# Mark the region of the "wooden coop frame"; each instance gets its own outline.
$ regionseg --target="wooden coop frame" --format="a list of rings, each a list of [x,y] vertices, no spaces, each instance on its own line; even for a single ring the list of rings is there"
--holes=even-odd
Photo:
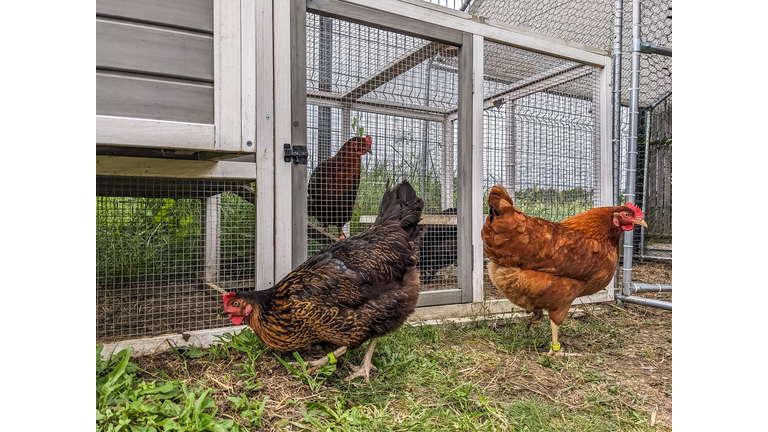
[[[451,124],[454,119],[458,128],[457,226],[459,262],[471,264],[458,267],[458,286],[453,289],[422,293],[413,321],[459,319],[479,314],[505,316],[515,309],[508,300],[483,300],[483,244],[480,233],[483,222],[483,112],[499,95],[483,98],[483,42],[490,41],[599,68],[599,168],[599,200],[595,205],[611,205],[614,169],[611,116],[611,94],[612,60],[609,51],[552,37],[418,0],[318,0],[265,1],[245,0],[145,1],[97,0],[97,176],[127,176],[243,180],[257,183],[252,197],[256,210],[255,287],[269,288],[307,258],[307,167],[283,161],[283,144],[307,145],[307,103],[316,97],[306,92],[306,13],[313,13],[459,47],[459,109],[446,115],[423,113],[427,118]],[[113,81],[137,79],[143,70],[159,76],[157,85],[194,87],[193,96],[211,105],[209,121],[167,120],[160,115],[169,109],[159,102],[164,97],[151,91],[135,93],[137,103],[123,113],[108,106],[113,94],[121,89]],[[167,349],[166,338],[180,344],[210,344],[216,335],[234,330],[230,327],[112,342],[104,353],[131,345],[137,354]],[[584,73],[578,69],[554,70],[520,83],[503,95],[513,99]],[[353,99],[375,83],[375,75],[335,102],[348,108],[369,109],[364,102]],[[580,300],[582,304],[614,300],[613,281],[605,290]],[[205,242],[206,268],[215,266],[216,254],[215,235],[210,234]],[[194,69],[184,62],[191,58],[204,58],[207,63]],[[209,39],[184,32],[191,28],[210,33]],[[194,19],[211,11],[211,26]],[[138,30],[155,36],[149,39],[135,36]],[[184,51],[200,45],[202,54]],[[131,23],[116,23],[114,18],[129,19]]]

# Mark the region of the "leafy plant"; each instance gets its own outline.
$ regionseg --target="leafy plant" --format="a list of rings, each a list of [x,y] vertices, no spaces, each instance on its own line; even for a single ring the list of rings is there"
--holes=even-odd
[[[275,356],[281,364],[282,364],[294,375],[300,378],[304,383],[308,385],[313,392],[317,392],[326,380],[336,369],[336,364],[327,364],[321,367],[313,377],[308,372],[305,361],[302,358],[299,353],[295,352],[293,354],[297,361],[299,368],[297,368],[285,361],[275,354]]]
[[[269,398],[268,396],[264,396],[263,400],[260,402],[257,400],[250,402],[244,393],[240,393],[240,397],[227,397],[233,404],[233,410],[241,415],[243,419],[248,420],[248,427],[256,427],[263,426],[263,422],[262,417],[264,413],[266,404]]]
[[[217,409],[213,400],[208,396],[211,390],[206,388],[198,397],[195,390],[188,390],[186,383],[146,381],[137,378],[134,373],[138,368],[129,361],[130,349],[121,350],[118,354],[105,360],[100,359],[104,345],[97,345],[96,370],[97,374],[96,387],[96,431],[123,431],[136,432],[173,431],[189,432],[196,431],[227,432],[235,425],[232,420],[215,420]]]

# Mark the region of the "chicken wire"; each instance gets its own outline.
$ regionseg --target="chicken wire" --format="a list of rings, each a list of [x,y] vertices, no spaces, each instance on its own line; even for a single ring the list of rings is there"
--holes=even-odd
[[[101,342],[229,326],[228,321],[220,318],[221,296],[210,284],[233,291],[254,289],[255,225],[252,189],[247,182],[191,179],[97,176],[96,221],[96,338]]]
[[[483,164],[484,214],[488,213],[486,197],[494,185],[501,184],[508,190],[516,206],[529,215],[553,221],[559,221],[601,204],[600,187],[600,140],[599,69],[549,56],[486,41],[484,48],[484,131]],[[485,281],[486,297],[501,297],[490,282],[486,269]]]
[[[363,231],[374,221],[387,182],[393,185],[404,179],[408,180],[425,203],[423,214],[427,230],[421,250],[419,266],[422,277],[422,290],[455,288],[457,284],[456,173],[455,127],[448,115],[458,109],[458,48],[309,13],[307,17],[307,131],[309,194],[308,254],[312,255],[341,235],[350,236]],[[332,166],[328,159],[338,154],[344,143],[357,136],[371,136],[370,152],[360,156],[361,169],[358,189],[351,216],[337,218],[333,211],[345,204],[313,185],[313,174],[319,179],[325,169],[317,171],[320,164],[335,172],[343,170],[343,164]],[[354,179],[347,185],[339,184],[343,188],[354,188]]]

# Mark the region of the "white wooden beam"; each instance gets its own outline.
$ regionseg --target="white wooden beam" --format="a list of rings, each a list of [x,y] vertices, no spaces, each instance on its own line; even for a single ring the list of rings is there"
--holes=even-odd
[[[220,249],[221,223],[220,217],[221,203],[221,194],[203,199],[204,207],[203,233],[204,249],[204,282],[209,283],[218,284],[221,254]]]
[[[472,130],[471,213],[473,254],[472,255],[472,301],[476,302],[484,300],[484,289],[483,242],[481,236],[482,227],[484,222],[483,211],[483,132],[484,125],[483,106],[484,54],[484,38],[476,34],[472,36],[473,50],[473,61]]]
[[[513,102],[518,99],[534,94],[583,77],[593,73],[593,67],[580,65],[581,66],[571,66],[565,68],[559,67],[554,69],[528,78],[516,84],[511,88],[485,98],[483,105],[483,109],[488,109],[494,106],[494,101],[502,97],[506,103]],[[458,113],[454,111],[447,117],[450,119],[455,119]]]
[[[274,129],[273,150],[274,182],[273,186],[274,204],[274,281],[279,281],[292,270],[291,213],[291,204],[293,191],[291,187],[291,170],[293,164],[284,162],[283,155],[283,144],[291,142],[291,46],[290,31],[291,25],[290,11],[291,5],[289,1],[274,0],[273,5],[274,26],[273,31],[274,59],[274,84],[273,93],[281,97],[274,97]]]
[[[361,101],[347,103],[342,101],[341,96],[331,93],[312,90],[307,92],[307,103],[314,105],[335,107],[335,108],[356,110],[379,114],[389,115],[431,121],[442,122],[446,115],[447,111],[434,108],[405,104],[388,103],[384,101],[376,101],[376,103],[372,103]]]
[[[254,19],[255,31],[252,37],[244,38],[243,47],[243,57],[254,55],[254,67],[249,71],[243,70],[244,76],[248,73],[255,73],[255,121],[254,152],[257,176],[255,189],[256,195],[256,238],[255,259],[256,271],[255,276],[257,289],[261,290],[271,288],[275,282],[275,256],[274,252],[275,240],[274,235],[275,213],[274,198],[276,194],[274,183],[275,146],[274,137],[274,108],[273,13],[271,1],[242,0],[244,4],[254,4]],[[279,158],[282,160],[282,151]]]
[[[468,13],[437,6],[424,1],[411,0],[325,0],[356,6],[362,6],[373,10],[371,16],[375,16],[375,12],[383,12],[396,15],[406,19],[414,19],[428,24],[475,34],[485,39],[504,44],[565,59],[600,67],[604,66],[604,57],[610,53],[599,48],[557,38],[510,25],[497,21],[475,16]]]
[[[449,120],[443,120],[442,166],[441,197],[441,207],[443,211],[455,207],[454,198],[454,121]]]
[[[599,123],[598,130],[599,136],[600,164],[598,168],[600,171],[600,185],[599,189],[601,202],[597,205],[606,206],[613,206],[613,170],[612,113],[612,91],[611,87],[612,77],[612,58],[606,57],[605,65],[599,72],[598,92],[597,101],[599,113]]]
[[[191,123],[96,115],[96,145],[109,145],[139,147],[198,150],[214,151],[214,126],[210,124]]]
[[[255,164],[247,162],[210,161],[166,159],[111,156],[96,156],[96,175],[127,176],[158,177],[185,178],[246,180],[256,178]]]

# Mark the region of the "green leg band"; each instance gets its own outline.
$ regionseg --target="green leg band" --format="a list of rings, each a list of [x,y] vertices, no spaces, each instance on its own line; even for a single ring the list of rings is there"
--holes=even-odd
[[[560,343],[559,343],[556,345],[555,346],[552,342],[550,343],[553,351],[559,351],[560,349]]]

